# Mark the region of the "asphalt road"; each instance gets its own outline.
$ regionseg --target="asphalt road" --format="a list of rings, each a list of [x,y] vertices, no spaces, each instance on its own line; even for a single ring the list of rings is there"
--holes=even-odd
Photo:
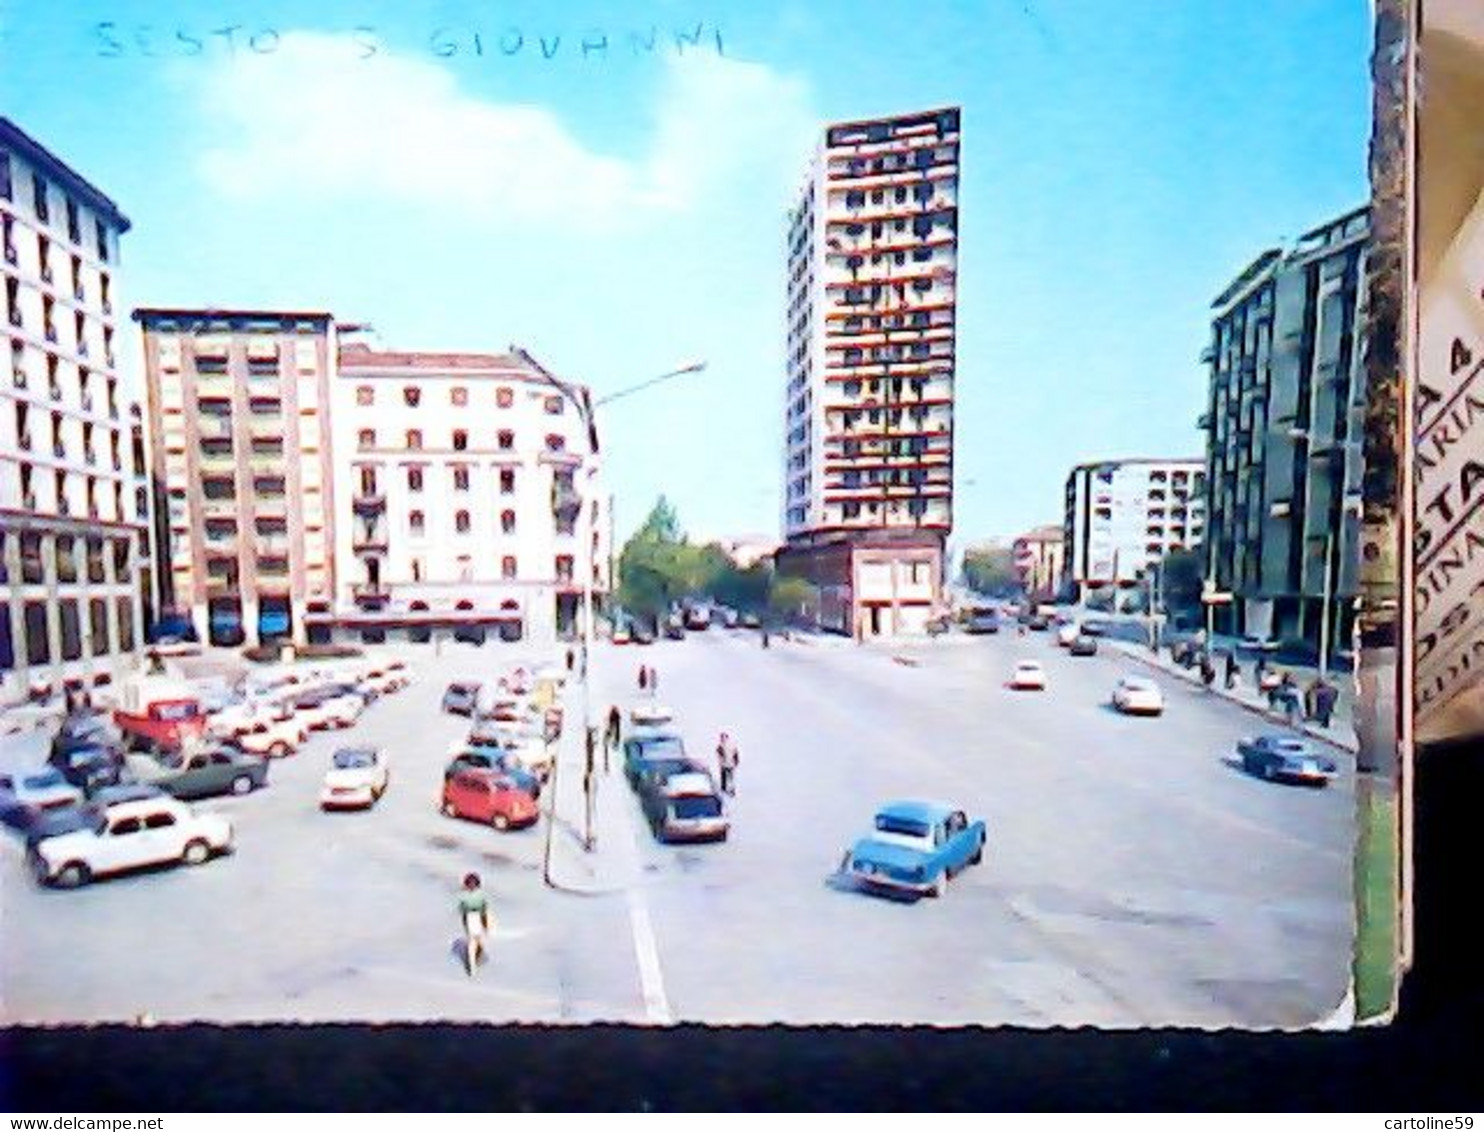
[[[510,645],[418,652],[413,687],[372,707],[353,732],[314,738],[297,757],[274,763],[267,791],[198,804],[233,815],[239,850],[202,867],[141,874],[65,893],[37,889],[12,837],[0,843],[0,989],[6,1021],[183,1020],[379,1020],[817,1022],[1062,1025],[1306,1026],[1328,1016],[1344,998],[1350,959],[1353,780],[1348,771],[1325,791],[1276,785],[1249,778],[1230,762],[1235,738],[1265,725],[1243,709],[1173,679],[1164,683],[1169,707],[1163,719],[1123,719],[1103,706],[1127,660],[1067,657],[1047,636],[954,638],[913,649],[917,667],[841,641],[760,649],[756,635],[715,630],[647,648],[600,646],[594,666],[594,710],[633,698],[636,665],[653,664],[692,752],[709,758],[719,729],[732,730],[742,750],[731,840],[718,846],[666,847],[653,844],[619,778],[604,784],[599,863],[611,863],[622,890],[579,896],[543,884],[545,825],[509,834],[441,817],[435,806],[446,749],[465,724],[436,710],[447,679],[488,676],[522,653]],[[990,825],[986,863],[955,878],[943,900],[894,901],[850,891],[833,870],[878,803],[894,796],[949,800]],[[392,758],[392,786],[374,812],[328,816],[317,811],[314,791],[336,745],[372,741]],[[484,874],[499,917],[493,961],[472,981],[462,973],[453,903],[458,878],[471,867]],[[1020,657],[1043,659],[1052,685],[1046,693],[1012,693],[1001,685]],[[569,854],[578,813],[566,805],[554,843]]]

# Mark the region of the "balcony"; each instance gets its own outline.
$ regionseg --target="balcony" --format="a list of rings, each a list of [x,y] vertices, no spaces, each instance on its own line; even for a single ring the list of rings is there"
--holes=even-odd
[[[386,553],[388,546],[388,540],[386,532],[382,530],[370,530],[358,529],[352,533],[352,548],[357,553],[372,553],[379,554]]]
[[[552,495],[552,513],[558,517],[567,516],[574,516],[579,513],[583,502],[582,497],[572,489],[553,486]]]
[[[354,513],[365,516],[379,514],[385,511],[386,505],[386,496],[380,488],[373,488],[369,490],[363,488],[358,490],[352,501],[352,505]]]
[[[352,596],[358,607],[372,610],[385,608],[391,598],[390,589],[380,582],[366,582],[352,585]]]

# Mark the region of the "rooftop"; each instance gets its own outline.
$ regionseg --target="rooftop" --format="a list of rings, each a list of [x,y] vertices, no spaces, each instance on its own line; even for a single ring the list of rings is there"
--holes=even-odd
[[[132,225],[113,200],[79,174],[61,159],[23,131],[9,118],[0,115],[0,148],[15,154],[34,166],[51,181],[110,222],[121,234],[128,231]]]

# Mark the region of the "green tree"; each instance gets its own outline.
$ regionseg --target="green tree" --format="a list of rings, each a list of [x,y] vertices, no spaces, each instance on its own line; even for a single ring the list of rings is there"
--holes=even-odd
[[[817,593],[815,587],[805,579],[798,577],[774,577],[768,597],[769,610],[778,618],[784,620],[810,620],[817,614]]]
[[[1171,615],[1199,613],[1204,579],[1204,562],[1199,552],[1190,550],[1175,550],[1167,554],[1159,564],[1159,576],[1157,584],[1164,611]]]
[[[965,584],[977,593],[988,595],[1003,596],[1018,592],[1023,588],[1019,571],[1015,566],[1012,552],[1009,548],[994,546],[970,547],[963,555],[962,578]]]

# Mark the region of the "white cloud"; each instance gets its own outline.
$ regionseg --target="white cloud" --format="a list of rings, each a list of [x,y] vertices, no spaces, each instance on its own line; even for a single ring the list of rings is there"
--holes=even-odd
[[[599,153],[584,146],[552,111],[541,106],[485,101],[460,90],[453,74],[433,61],[383,53],[363,61],[350,38],[298,31],[285,35],[272,56],[243,55],[205,74],[196,100],[216,139],[200,156],[200,170],[210,187],[232,199],[259,201],[284,194],[295,200],[414,204],[480,212],[493,220],[555,219],[600,225],[640,212],[690,210],[718,188],[761,180],[780,187],[797,177],[814,128],[806,84],[760,65],[698,55],[668,57],[649,152],[623,156]]]

